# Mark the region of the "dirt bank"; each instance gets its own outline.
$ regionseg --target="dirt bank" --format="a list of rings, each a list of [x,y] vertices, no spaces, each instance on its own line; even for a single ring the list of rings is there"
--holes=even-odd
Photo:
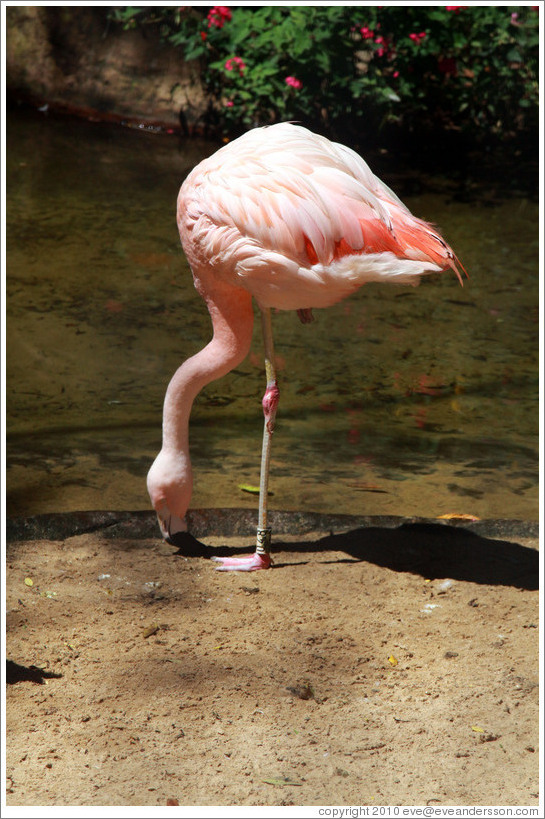
[[[156,121],[179,126],[179,113],[182,109],[189,127],[199,120],[205,107],[204,96],[194,64],[184,61],[180,51],[164,45],[155,31],[125,31],[109,22],[107,16],[108,9],[99,7],[11,6],[6,9],[6,85],[9,97],[44,102],[59,110],[73,111],[81,115],[93,111],[106,118],[109,113],[120,117],[127,116],[143,122]]]
[[[167,805],[321,805],[538,805],[538,654],[537,539],[533,537],[493,537],[456,527],[415,523],[390,527],[368,526],[277,537],[274,570],[252,574],[217,574],[204,558],[213,548],[250,549],[252,537],[203,538],[178,549],[153,537],[127,538],[110,528],[56,540],[18,540],[8,545],[7,655],[10,662],[7,701],[8,735],[8,805]]]

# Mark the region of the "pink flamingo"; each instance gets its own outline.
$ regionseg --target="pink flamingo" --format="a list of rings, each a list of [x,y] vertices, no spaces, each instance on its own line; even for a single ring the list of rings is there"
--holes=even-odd
[[[213,326],[213,338],[204,348],[181,365],[169,383],[164,402],[162,448],[148,473],[147,486],[164,538],[186,530],[185,517],[192,493],[192,473],[188,437],[189,418],[194,398],[204,386],[228,373],[246,357],[251,343],[253,324],[252,295],[261,311],[267,385],[263,399],[264,427],[256,553],[241,558],[216,558],[219,570],[253,571],[270,567],[271,530],[267,525],[267,496],[270,448],[279,397],[275,368],[270,308],[296,310],[303,322],[312,320],[311,309],[327,307],[347,297],[368,281],[419,284],[419,276],[452,268],[462,283],[454,252],[431,225],[415,217],[354,151],[293,124],[282,123],[252,130],[228,144],[194,168],[181,187],[177,204],[177,221],[182,244],[193,273],[195,286],[207,305]]]

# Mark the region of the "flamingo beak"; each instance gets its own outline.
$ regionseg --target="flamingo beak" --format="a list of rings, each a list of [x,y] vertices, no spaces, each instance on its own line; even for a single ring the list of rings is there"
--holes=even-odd
[[[162,536],[165,540],[173,545],[176,545],[176,535],[187,532],[187,525],[185,518],[181,518],[170,513],[167,508],[157,511],[157,517]]]

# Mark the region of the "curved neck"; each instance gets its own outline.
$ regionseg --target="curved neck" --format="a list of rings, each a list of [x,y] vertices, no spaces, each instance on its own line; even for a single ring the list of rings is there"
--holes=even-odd
[[[200,291],[207,304],[213,327],[213,338],[204,348],[183,363],[174,374],[168,386],[163,407],[163,449],[188,453],[188,432],[189,418],[193,402],[198,393],[210,382],[225,375],[244,360],[250,349],[253,326],[253,313],[251,295],[246,291],[215,282],[213,286],[213,295]]]

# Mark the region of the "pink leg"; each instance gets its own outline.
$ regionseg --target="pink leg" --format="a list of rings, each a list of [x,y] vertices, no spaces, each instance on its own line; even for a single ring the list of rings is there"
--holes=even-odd
[[[253,555],[237,558],[227,558],[213,557],[213,561],[222,564],[216,567],[216,571],[253,571],[270,568],[272,561],[270,556],[271,530],[267,526],[267,508],[270,449],[279,399],[279,393],[274,364],[274,353],[272,339],[272,331],[269,310],[262,310],[262,322],[265,347],[265,360],[267,379],[267,387],[262,402],[264,417],[264,428],[260,488],[259,514],[256,551]]]

